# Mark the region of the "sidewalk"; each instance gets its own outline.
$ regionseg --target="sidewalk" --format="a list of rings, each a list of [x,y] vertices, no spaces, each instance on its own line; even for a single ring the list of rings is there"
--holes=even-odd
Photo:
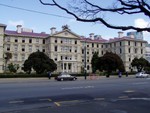
[[[29,82],[34,81],[55,81],[53,76],[51,79],[48,79],[48,77],[36,77],[38,78],[35,77],[33,78],[0,78],[0,83],[9,82],[20,82],[31,81]],[[109,79],[118,79],[118,76],[117,75],[113,75],[107,78],[106,76],[87,76],[86,80],[94,80]],[[127,77],[124,75],[120,78],[134,78],[135,76],[134,75],[130,75]],[[81,77],[77,77],[77,80],[85,80],[85,77],[83,76]]]

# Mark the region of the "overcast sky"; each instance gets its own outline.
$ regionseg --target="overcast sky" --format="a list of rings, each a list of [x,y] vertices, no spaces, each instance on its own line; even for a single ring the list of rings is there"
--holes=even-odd
[[[101,24],[95,23],[88,23],[78,22],[69,15],[62,11],[56,7],[44,6],[37,0],[1,0],[0,3],[0,15],[1,13],[0,19],[0,23],[6,24],[7,26],[7,30],[16,30],[16,25],[22,25],[26,28],[30,28],[34,30],[34,32],[43,32],[50,33],[50,28],[55,26],[57,30],[60,31],[62,26],[67,24],[74,33],[88,37],[90,33],[94,33],[96,35],[100,35],[104,38],[107,39],[115,37],[119,36],[118,35],[118,30],[116,30],[110,29]],[[115,16],[109,15],[111,16],[106,15],[106,18],[109,22],[120,25],[120,24],[127,25],[131,25],[139,27],[144,27],[149,26],[150,22],[148,17],[147,19],[144,15],[139,15],[131,16],[133,15],[123,17],[114,15]],[[39,11],[44,13],[48,13],[50,15],[36,13],[9,7],[7,7],[10,6],[14,6],[12,7],[23,8],[25,9]],[[91,0],[97,3],[103,1],[103,5],[105,5],[112,0]],[[150,34],[146,32],[144,32],[144,39],[149,42],[150,42]],[[64,3],[65,0],[60,0]],[[125,36],[127,31],[125,31],[124,34]],[[5,5],[3,4],[8,5],[8,6],[4,6]],[[51,1],[49,0],[44,0],[47,1]]]

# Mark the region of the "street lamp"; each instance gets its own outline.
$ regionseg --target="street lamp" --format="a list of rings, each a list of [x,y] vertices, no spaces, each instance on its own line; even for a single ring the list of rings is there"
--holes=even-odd
[[[84,47],[84,76],[86,81],[86,78],[87,74],[86,71],[87,71],[86,64],[86,40],[85,38]]]

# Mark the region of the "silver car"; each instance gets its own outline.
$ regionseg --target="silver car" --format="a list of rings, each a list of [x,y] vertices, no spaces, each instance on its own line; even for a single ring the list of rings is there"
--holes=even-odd
[[[55,77],[55,80],[61,81],[68,80],[76,80],[78,78],[67,73],[61,73],[59,76]]]
[[[145,78],[149,76],[150,75],[145,72],[140,72],[136,74],[136,78]]]

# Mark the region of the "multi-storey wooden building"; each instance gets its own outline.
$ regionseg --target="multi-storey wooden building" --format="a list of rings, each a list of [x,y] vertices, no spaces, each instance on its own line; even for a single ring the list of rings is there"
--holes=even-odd
[[[99,36],[94,36],[94,32],[90,34],[89,38],[81,37],[83,36],[78,35],[70,30],[69,28],[65,26],[60,32],[56,31],[56,28],[53,27],[49,30],[51,30],[49,34],[43,33],[45,32],[38,33],[34,33],[33,30],[29,29],[22,28],[21,24],[17,26],[17,30],[15,31],[6,30],[7,25],[1,24],[0,25],[0,70],[1,74],[4,70],[5,62],[5,53],[8,52],[12,54],[12,58],[8,63],[13,62],[11,63],[18,64],[19,64],[20,68],[19,71],[21,71],[21,67],[24,62],[32,52],[39,50],[43,52],[46,54],[57,63],[57,70],[56,72],[80,73],[83,67],[85,67],[85,59],[86,61],[86,68],[87,72],[91,72],[91,60],[94,53],[94,52],[98,52],[100,56],[104,55],[107,51],[111,51],[119,55],[123,61],[126,69],[126,71],[130,71],[132,69],[130,65],[132,61],[135,57],[144,57],[145,59],[145,47],[147,42],[142,40],[135,39],[131,37],[123,36],[122,32],[119,32],[119,33],[118,37],[113,39],[107,40],[104,39]]]

